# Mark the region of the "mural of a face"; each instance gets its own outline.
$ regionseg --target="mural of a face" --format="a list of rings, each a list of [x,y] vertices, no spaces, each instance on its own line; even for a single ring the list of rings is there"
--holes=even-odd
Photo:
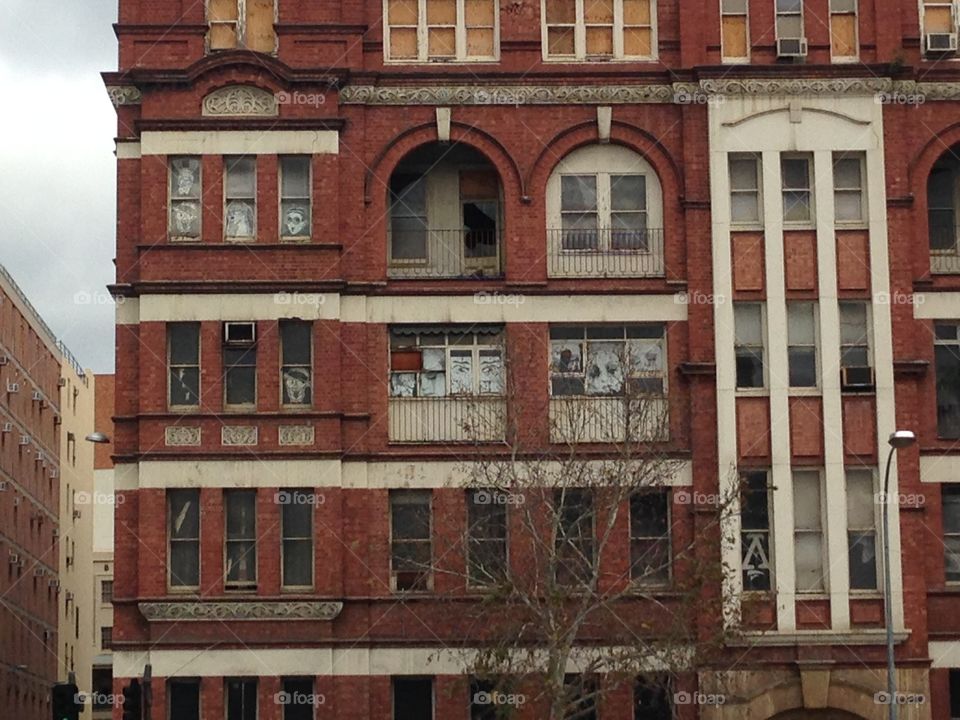
[[[307,404],[309,401],[310,385],[310,380],[308,372],[301,368],[292,368],[285,371],[283,379],[284,391],[284,402],[287,404]]]
[[[178,203],[173,206],[174,222],[177,232],[182,235],[190,235],[195,233],[197,228],[198,214],[197,207],[192,203]]]
[[[229,205],[227,211],[227,237],[253,237],[253,209],[249,204],[238,202],[234,202]]]
[[[183,166],[178,169],[176,174],[177,194],[181,196],[190,196],[195,182],[195,176],[192,168],[188,166]]]
[[[299,208],[293,208],[286,213],[284,224],[285,226],[285,235],[292,237],[307,236],[307,221],[305,211]]]

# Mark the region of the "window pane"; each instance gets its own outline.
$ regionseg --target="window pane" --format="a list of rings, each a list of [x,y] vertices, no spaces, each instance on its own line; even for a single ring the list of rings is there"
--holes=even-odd
[[[226,163],[226,191],[227,197],[252,198],[255,193],[255,173],[256,167],[254,158],[244,157],[240,158],[227,158]]]
[[[945,577],[948,582],[960,582],[960,536],[949,536],[944,538],[945,550]]]
[[[170,717],[179,720],[200,720],[199,706],[200,702],[200,684],[196,681],[168,681],[168,704]],[[106,690],[108,695],[112,690]]]
[[[815,472],[795,472],[793,475],[794,513],[795,528],[800,529],[821,529],[821,501],[820,490],[821,482],[819,474]]]
[[[283,584],[287,586],[307,586],[312,584],[312,571],[313,557],[311,540],[285,540],[283,544]]]
[[[865,303],[840,303],[841,344],[848,345],[867,344],[867,312]]]
[[[227,720],[256,720],[257,714],[257,680],[226,679],[227,693]]]
[[[794,38],[802,36],[802,19],[800,15],[784,15],[777,18],[777,33],[779,38]]]
[[[180,367],[170,369],[170,386],[169,401],[170,405],[193,406],[199,404],[199,378],[200,374],[199,367]]]
[[[611,189],[611,207],[613,211],[646,210],[646,190],[645,177],[641,175],[610,175]]]
[[[199,325],[194,323],[175,323],[168,326],[168,336],[170,360],[172,365],[187,365],[199,363]]]
[[[948,485],[943,487],[942,492],[943,520],[943,525],[944,533],[955,534],[960,534],[960,492],[958,486]]]
[[[722,13],[727,14],[743,14],[747,12],[747,0],[721,0]]]
[[[787,307],[788,315],[788,336],[790,345],[813,345],[815,341],[815,328],[814,305],[810,303],[789,303]]]
[[[643,537],[666,536],[668,532],[667,505],[667,493],[663,491],[655,492],[639,493],[632,496],[630,501],[631,517],[631,536],[636,537]]]
[[[789,348],[788,352],[789,362],[789,386],[798,388],[807,387],[817,387],[816,362],[816,349],[803,347],[805,348]]]
[[[256,491],[231,491],[226,494],[226,511],[227,515],[226,528],[227,539],[255,539]]]
[[[283,678],[282,685],[283,715],[281,720],[314,720],[314,701],[315,695],[313,678]]]
[[[757,190],[759,186],[758,171],[758,161],[754,158],[739,158],[731,157],[730,162],[730,174],[731,188],[735,190]]]
[[[776,0],[776,9],[778,13],[788,12],[799,13],[802,9],[802,0]]]
[[[195,541],[176,541],[170,543],[170,586],[181,586],[194,587],[199,585],[199,543]]]
[[[830,0],[830,6],[831,12],[840,13],[852,13],[856,12],[857,6],[857,0]]]
[[[303,156],[281,158],[281,189],[282,197],[289,198],[310,198],[310,158]]]
[[[393,681],[393,720],[434,720],[433,707],[433,685],[431,679],[394,677]]]
[[[300,489],[290,489],[280,493],[280,497],[286,501],[282,506],[282,534],[284,538],[310,538],[312,534],[312,517],[315,497],[312,492],[306,492]]]
[[[596,212],[597,206],[597,181],[596,176],[589,175],[585,176],[574,176],[566,175],[561,177],[561,207],[564,212],[573,211]]]
[[[837,191],[835,194],[835,219],[839,222],[857,222],[863,220],[862,195],[860,191]]]
[[[795,538],[796,588],[798,592],[808,592],[821,590],[824,588],[822,535],[818,533],[798,533]]]
[[[175,199],[184,198],[198,198],[200,194],[200,177],[201,167],[199,158],[176,158],[171,160],[170,167],[171,197]]]
[[[624,25],[628,26],[633,25],[647,26],[651,24],[650,4],[650,0],[623,0],[623,7]]]
[[[735,308],[735,335],[737,345],[763,346],[763,340],[761,307],[756,304],[737,304]]]
[[[783,195],[784,221],[788,222],[806,222],[810,221],[812,216],[811,209],[811,196],[809,192],[805,191],[785,191]]]
[[[308,323],[300,322],[282,322],[280,326],[282,347],[282,360],[285,365],[309,365],[311,361],[311,328]]]
[[[945,438],[960,438],[960,346],[936,345],[935,350],[936,384],[936,396],[938,420],[938,436]],[[951,328],[955,334],[957,329]]]
[[[836,189],[861,189],[861,164],[859,159],[853,158],[838,159],[834,164],[834,184]]]
[[[402,493],[396,493],[391,496],[392,527],[393,537],[399,539],[430,539],[430,506],[429,497],[419,493],[412,494]]]
[[[876,536],[874,532],[864,533],[850,532],[848,537],[850,585],[852,589],[872,590],[877,588],[877,571]]]
[[[194,490],[177,490],[169,492],[169,509],[170,537],[174,539],[192,539],[199,538],[199,523],[200,519],[199,506],[199,492]]]
[[[783,158],[782,163],[783,189],[809,189],[809,174],[808,161],[803,158]]]
[[[551,24],[573,24],[576,20],[576,0],[552,0],[546,4],[547,22]]]
[[[417,0],[389,0],[388,7],[388,22],[392,25],[416,25],[418,21],[419,4]]]
[[[613,31],[611,27],[588,27],[586,30],[586,51],[587,55],[611,55],[613,52]]]
[[[760,221],[759,197],[757,193],[734,193],[731,197],[731,220],[735,223],[755,223]]]

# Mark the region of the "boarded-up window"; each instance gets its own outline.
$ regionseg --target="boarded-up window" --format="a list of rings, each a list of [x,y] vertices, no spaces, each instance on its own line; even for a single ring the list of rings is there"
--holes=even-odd
[[[408,61],[494,59],[497,53],[498,6],[495,0],[387,0],[385,30],[386,55],[389,60]]]
[[[940,33],[951,33],[956,32],[956,23],[954,15],[954,6],[952,2],[941,0],[923,2],[924,7],[923,28],[925,34]]]
[[[261,53],[272,53],[276,51],[275,13],[275,0],[208,0],[207,10],[209,27],[208,44],[211,51],[242,48]]]
[[[748,58],[749,54],[748,29],[748,7],[747,0],[721,0],[722,57],[726,60],[742,60]]]
[[[858,54],[857,25],[857,0],[830,0],[830,11],[831,51],[833,59],[849,59],[856,58]]]
[[[549,58],[651,58],[654,54],[654,23],[655,9],[654,0],[550,0],[545,5],[545,55]]]

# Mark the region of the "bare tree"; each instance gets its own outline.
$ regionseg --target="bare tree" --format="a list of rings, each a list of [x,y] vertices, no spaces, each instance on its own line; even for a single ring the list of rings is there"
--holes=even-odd
[[[671,677],[692,671],[723,644],[719,589],[722,575],[720,547],[724,516],[736,498],[698,495],[676,484],[683,460],[670,443],[670,404],[660,388],[644,380],[631,357],[607,358],[613,377],[606,394],[551,397],[548,410],[551,439],[548,447],[520,438],[516,394],[502,447],[463,463],[467,529],[459,534],[461,565],[430,568],[430,572],[456,574],[469,602],[458,592],[456,610],[464,625],[463,658],[472,676],[481,679],[488,699],[516,697],[519,687],[549,711],[548,720],[590,718],[607,689],[643,676],[660,686],[662,695],[670,695]],[[490,717],[507,718],[519,710],[506,701],[491,711]],[[686,513],[683,533],[672,532],[671,518]],[[491,429],[477,427],[479,412],[468,430],[489,438]],[[716,624],[697,622],[711,606],[715,610]]]

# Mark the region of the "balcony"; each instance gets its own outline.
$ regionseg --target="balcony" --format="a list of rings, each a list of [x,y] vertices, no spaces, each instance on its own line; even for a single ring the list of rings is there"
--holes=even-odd
[[[392,278],[495,278],[503,276],[500,258],[501,233],[499,228],[491,227],[480,229],[432,229],[424,227],[410,230],[392,230],[389,234],[389,244],[391,251],[387,275]]]
[[[548,229],[548,272],[551,277],[594,277],[607,278],[614,277],[631,278],[664,277],[664,242],[662,229]]]
[[[388,276],[392,278],[489,278],[502,276],[502,191],[499,176],[495,168],[481,153],[467,146],[434,143],[417,148],[400,162],[390,178],[388,231],[387,236]]]
[[[648,442],[665,442],[669,440],[669,421],[668,400],[664,397],[595,397],[571,396],[567,397],[551,397],[549,409],[551,442],[568,444],[589,443]]]
[[[960,274],[960,229],[952,225],[937,225],[931,224],[929,229],[931,270],[931,274]]]
[[[506,399],[502,397],[392,397],[389,401],[389,441],[398,443],[479,442],[504,441],[506,424]]]

